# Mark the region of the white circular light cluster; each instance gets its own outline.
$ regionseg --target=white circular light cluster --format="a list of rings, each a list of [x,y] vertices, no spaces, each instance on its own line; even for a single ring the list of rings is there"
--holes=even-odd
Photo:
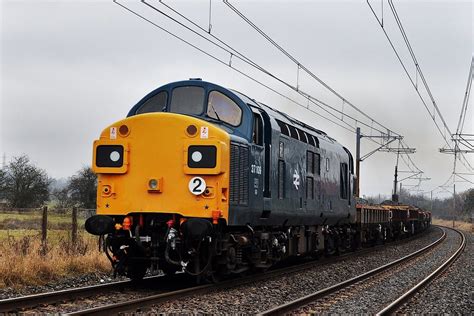
[[[111,161],[116,162],[120,159],[120,153],[117,151],[113,151],[111,152],[109,157]]]
[[[202,159],[202,153],[198,151],[196,151],[192,153],[191,158],[195,163],[196,161],[196,163],[201,161]]]

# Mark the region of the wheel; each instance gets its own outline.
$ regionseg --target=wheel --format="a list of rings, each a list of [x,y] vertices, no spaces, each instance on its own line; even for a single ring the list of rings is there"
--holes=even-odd
[[[165,275],[173,275],[178,271],[182,270],[183,269],[179,266],[170,264],[166,262],[163,262],[159,267]]]
[[[146,274],[147,270],[147,266],[145,265],[141,265],[137,264],[135,265],[129,266],[127,271],[127,275],[131,280],[135,281],[139,281],[143,279]]]

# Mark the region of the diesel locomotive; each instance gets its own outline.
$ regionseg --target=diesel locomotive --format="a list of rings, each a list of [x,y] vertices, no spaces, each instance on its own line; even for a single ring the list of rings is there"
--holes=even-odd
[[[265,269],[286,258],[296,256],[329,254],[356,248],[362,245],[416,233],[430,224],[430,214],[419,209],[396,204],[375,206],[358,203],[354,196],[354,161],[350,151],[325,133],[238,92],[198,79],[166,84],[150,93],[132,107],[126,118],[106,127],[93,145],[93,171],[98,174],[97,214],[87,220],[85,225],[88,233],[104,236],[105,249],[116,274],[125,275],[133,279],[141,279],[148,269],[161,270],[168,275],[183,270],[192,275],[215,277],[257,269]]]

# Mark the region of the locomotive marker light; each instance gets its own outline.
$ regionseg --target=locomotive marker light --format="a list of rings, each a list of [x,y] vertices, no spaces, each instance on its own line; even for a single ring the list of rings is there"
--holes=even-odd
[[[191,157],[194,162],[196,162],[196,163],[201,161],[202,160],[202,156],[201,152],[197,151],[196,151],[192,153]]]
[[[121,137],[125,137],[129,135],[130,131],[130,130],[127,125],[124,124],[120,126],[118,132],[119,130],[119,133]]]
[[[187,163],[190,168],[212,168],[216,167],[217,159],[217,146],[199,145],[191,145],[188,149],[188,163]]]
[[[155,179],[151,179],[149,182],[149,188],[153,190],[155,190],[156,189],[158,185],[158,181]]]
[[[123,154],[124,150],[122,146],[118,145],[98,145],[96,151],[96,165],[99,167],[121,167],[123,164]]]
[[[189,181],[188,186],[188,188],[190,192],[194,195],[200,195],[205,192],[206,188],[206,183],[204,179],[200,177],[194,177]]]
[[[110,154],[109,158],[114,162],[117,162],[120,158],[121,155],[120,154],[118,151],[112,151]]]
[[[155,179],[157,178],[153,178],[148,180],[148,191],[154,193],[161,193],[163,190],[162,185],[163,187],[163,178]]]
[[[197,132],[197,127],[194,125],[189,125],[186,130],[186,134],[191,137],[192,137],[196,136]]]
[[[123,140],[116,140],[100,139],[95,141],[94,140],[93,163],[93,168],[94,172],[98,173],[107,174],[123,174],[127,172],[128,166],[128,160],[129,148],[128,143]]]

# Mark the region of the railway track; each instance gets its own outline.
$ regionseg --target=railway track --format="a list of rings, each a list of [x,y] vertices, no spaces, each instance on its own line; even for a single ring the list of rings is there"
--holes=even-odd
[[[396,299],[392,303],[388,304],[385,308],[378,312],[377,315],[389,315],[394,313],[402,307],[405,303],[409,302],[410,298],[431,282],[451,265],[455,262],[457,258],[461,255],[466,245],[466,239],[464,235],[460,230],[455,230],[460,234],[462,239],[460,247],[456,251],[452,256],[451,256],[441,265],[434,271],[422,280],[417,283]]]
[[[279,315],[297,313],[314,313],[327,312],[327,307],[345,300],[356,293],[363,293],[367,284],[372,285],[377,281],[372,280],[378,278],[387,280],[393,272],[398,273],[402,272],[404,265],[432,251],[446,239],[446,230],[439,239],[425,247],[408,255],[355,277],[347,280],[278,306],[260,313],[258,315]],[[454,254],[450,257],[432,273],[421,281],[407,290],[399,297],[378,312],[378,315],[385,315],[392,314],[406,302],[422,287],[435,278],[441,272],[454,262],[457,257],[461,254],[465,246],[465,237],[462,232],[455,230],[461,237],[461,241]],[[315,305],[322,309],[313,308]]]
[[[260,274],[254,274],[221,282],[217,284],[207,284],[186,288],[180,290],[146,296],[124,302],[110,304],[68,313],[68,315],[108,315],[121,312],[135,311],[140,310],[147,306],[174,299],[181,299],[186,296],[204,294],[211,291],[242,285],[267,279],[294,272],[302,271],[318,265],[324,265],[344,260],[351,256],[369,253],[375,251],[383,245],[374,247],[363,249],[353,253],[347,253],[340,256],[327,258],[320,261],[311,261],[293,266],[279,268],[274,270],[270,270]],[[393,243],[407,242],[407,239]]]
[[[123,281],[100,285],[70,289],[61,291],[38,294],[3,300],[0,300],[0,313],[21,312],[35,309],[35,307],[58,306],[47,310],[51,312],[64,312],[60,306],[64,303],[81,307],[81,301],[93,300],[95,296],[105,295],[110,296],[110,292],[138,291],[145,291],[136,295],[130,295],[139,297],[95,307],[71,311],[69,315],[101,315],[138,310],[149,305],[187,296],[201,294],[212,291],[263,280],[294,272],[302,271],[320,265],[324,265],[344,260],[352,256],[367,254],[375,251],[382,246],[367,248],[352,253],[348,253],[335,257],[325,258],[319,261],[311,261],[296,265],[267,271],[267,272],[229,280],[216,284],[208,284],[196,286],[192,286],[190,280],[184,281],[185,275],[180,276],[176,275],[172,278],[162,277],[151,277],[146,279],[141,283],[136,283],[129,281]],[[421,237],[420,235],[390,243],[394,245],[403,243]],[[168,282],[173,286],[166,286]]]
[[[149,288],[158,282],[167,284],[172,282],[176,284],[176,277],[178,277],[178,282],[180,277],[175,275],[175,280],[165,276],[152,276],[144,279],[139,282],[135,282],[130,280],[114,282],[104,284],[67,289],[65,290],[28,295],[8,299],[0,300],[0,314],[12,312],[17,312],[35,308],[36,307],[49,305],[60,304],[63,302],[68,302],[80,299],[85,299],[113,291],[116,292],[121,292],[132,289],[134,290],[144,288]]]

